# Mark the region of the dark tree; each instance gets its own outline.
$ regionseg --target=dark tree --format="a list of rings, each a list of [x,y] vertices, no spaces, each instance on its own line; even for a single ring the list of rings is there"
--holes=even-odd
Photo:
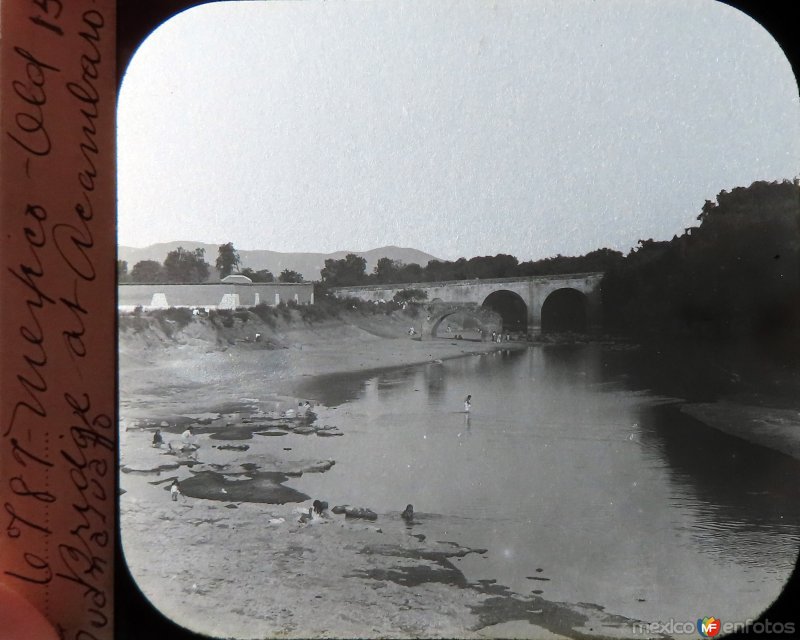
[[[152,260],[145,260],[136,263],[131,271],[130,276],[131,282],[140,283],[160,283],[165,281],[165,274],[163,266],[159,262]]]
[[[535,261],[527,261],[519,264],[515,270],[517,276],[533,276],[566,273],[599,272],[605,272],[616,267],[623,260],[623,254],[618,251],[604,248],[590,252],[583,256],[569,257],[560,255]]]
[[[706,200],[698,217],[700,225],[669,241],[642,240],[624,259],[607,272],[602,285],[604,316],[610,329],[631,334],[649,332],[655,335],[696,336],[718,340],[749,336],[772,340],[780,332],[785,338],[792,334],[797,345],[800,314],[800,220],[800,184],[785,181],[780,183],[756,182],[749,186],[720,192],[716,203]]]
[[[219,272],[220,278],[224,278],[234,272],[240,266],[241,262],[240,257],[232,242],[227,243],[219,246],[215,267]]]
[[[321,272],[321,276],[322,282],[328,286],[349,286],[365,284],[367,280],[366,273],[366,259],[355,254],[348,254],[345,259],[337,260],[329,259],[325,260],[325,265]]]
[[[251,279],[253,282],[268,283],[274,282],[275,279],[273,274],[267,269],[256,271],[250,268],[243,268],[240,273]]]
[[[126,282],[128,279],[128,265],[127,261],[121,260],[117,260],[117,280],[120,282]]]
[[[285,269],[278,275],[278,281],[284,283],[303,283],[303,275],[295,271],[287,269]]]
[[[402,262],[393,260],[387,257],[383,257],[378,260],[373,272],[374,281],[380,284],[392,283],[399,282],[398,278],[404,265]]]
[[[518,264],[517,258],[513,256],[505,254],[499,254],[495,256],[474,257],[467,261],[464,270],[464,274],[467,279],[471,279],[475,278],[482,279],[512,277],[516,275],[516,268]]]
[[[193,251],[184,250],[181,246],[176,249],[168,253],[164,263],[164,268],[168,282],[179,283],[198,283],[207,281],[210,272],[210,268],[208,264],[204,259],[204,249],[200,248]]]
[[[404,283],[419,282],[423,281],[424,273],[423,269],[418,263],[410,263],[402,266],[402,267],[398,273],[398,278],[395,282]]]

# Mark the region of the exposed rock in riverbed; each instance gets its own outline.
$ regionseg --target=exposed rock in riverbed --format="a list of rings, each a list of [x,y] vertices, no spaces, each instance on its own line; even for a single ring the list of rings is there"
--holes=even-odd
[[[251,431],[247,430],[231,431],[229,431],[212,433],[209,437],[213,440],[247,440],[252,439],[253,436]]]
[[[337,429],[328,429],[326,430],[318,430],[316,433],[317,436],[322,437],[330,437],[341,436],[344,434]]]
[[[351,507],[345,507],[343,511],[346,518],[363,519],[373,521],[377,520],[377,514],[369,508]],[[335,513],[340,513],[340,511],[332,511]]]
[[[305,435],[311,434],[316,432],[315,428],[311,426],[300,426],[291,430],[296,434]]]
[[[286,474],[291,476],[300,475],[304,473],[322,473],[328,470],[335,465],[335,460],[313,460],[303,459],[301,460],[276,460],[264,463],[261,467],[264,470],[270,470]]]
[[[344,515],[348,518],[359,519],[363,519],[373,521],[377,520],[377,515],[372,509],[361,507],[355,507],[348,505],[336,505],[331,509],[332,513],[339,515]]]
[[[177,462],[170,463],[150,464],[144,463],[128,465],[123,465],[120,467],[120,471],[127,474],[132,473],[146,474],[153,473],[158,474],[165,471],[178,469],[181,465]]]
[[[282,504],[289,502],[302,502],[308,499],[307,495],[282,484],[290,477],[276,472],[256,472],[245,478],[232,480],[219,473],[211,471],[202,471],[181,482],[181,489],[184,495],[191,497],[225,501]]]

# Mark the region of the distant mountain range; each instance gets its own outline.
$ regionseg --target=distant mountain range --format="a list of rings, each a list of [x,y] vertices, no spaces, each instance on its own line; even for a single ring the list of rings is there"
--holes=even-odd
[[[237,250],[241,260],[241,268],[248,267],[256,271],[266,268],[277,277],[285,268],[302,274],[306,280],[318,280],[326,259],[342,260],[348,253],[354,253],[366,259],[367,273],[371,273],[380,258],[387,257],[407,264],[416,263],[424,267],[430,260],[439,260],[436,257],[415,249],[392,246],[388,246],[365,251],[340,251],[332,253],[285,253],[266,250]],[[155,244],[142,248],[118,246],[118,259],[127,262],[129,272],[138,261],[153,260],[162,263],[169,252],[181,247],[191,252],[200,247],[205,250],[205,259],[213,267],[217,257],[219,245],[188,241],[176,241]]]

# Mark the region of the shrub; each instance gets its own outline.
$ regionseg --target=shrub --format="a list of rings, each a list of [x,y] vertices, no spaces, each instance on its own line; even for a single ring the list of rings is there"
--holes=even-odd
[[[287,321],[291,318],[291,308],[282,300],[276,307],[277,312]]]
[[[342,310],[345,308],[341,300],[331,295],[317,296],[315,294],[315,301],[314,305],[309,305],[305,308],[312,308],[319,311],[321,313],[321,317],[338,317]]]
[[[163,317],[176,323],[180,329],[186,326],[192,321],[193,315],[191,309],[184,307],[171,307],[161,312]]]
[[[151,311],[150,315],[156,320],[161,328],[168,337],[172,337],[175,330],[180,329],[188,325],[193,318],[191,309],[180,307],[171,307],[167,309],[158,309]]]
[[[330,315],[330,314],[326,308],[320,306],[316,305],[304,305],[299,307],[298,311],[303,321],[310,323],[316,322],[324,319]]]
[[[393,300],[399,303],[417,301],[423,301],[427,299],[427,292],[421,289],[406,288],[399,291],[394,295]]]
[[[149,323],[148,319],[137,314],[122,314],[118,316],[118,329],[122,331],[132,330],[135,333],[140,333],[148,327]]]
[[[411,302],[406,306],[406,311],[411,317],[415,318],[418,316],[423,305],[420,303],[415,302]]]
[[[261,303],[251,308],[251,311],[266,324],[271,327],[275,327],[276,316],[274,308],[264,303]]]
[[[402,305],[392,300],[387,302],[383,305],[381,305],[382,310],[384,311],[386,315],[390,315],[396,311],[400,310],[402,307]]]
[[[212,309],[209,313],[209,317],[214,324],[217,324],[217,319],[221,325],[226,328],[232,328],[235,324],[233,313],[230,309]]]

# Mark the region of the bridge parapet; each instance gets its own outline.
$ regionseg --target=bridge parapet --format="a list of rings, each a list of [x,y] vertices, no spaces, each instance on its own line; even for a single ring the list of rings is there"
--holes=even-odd
[[[344,294],[348,292],[389,291],[396,292],[406,289],[420,289],[424,290],[451,286],[488,285],[526,283],[542,284],[547,283],[556,284],[571,281],[593,281],[602,279],[604,272],[581,272],[568,274],[553,274],[534,276],[498,278],[458,280],[451,280],[389,284],[356,285],[350,286],[332,287],[331,291],[336,295]]]

